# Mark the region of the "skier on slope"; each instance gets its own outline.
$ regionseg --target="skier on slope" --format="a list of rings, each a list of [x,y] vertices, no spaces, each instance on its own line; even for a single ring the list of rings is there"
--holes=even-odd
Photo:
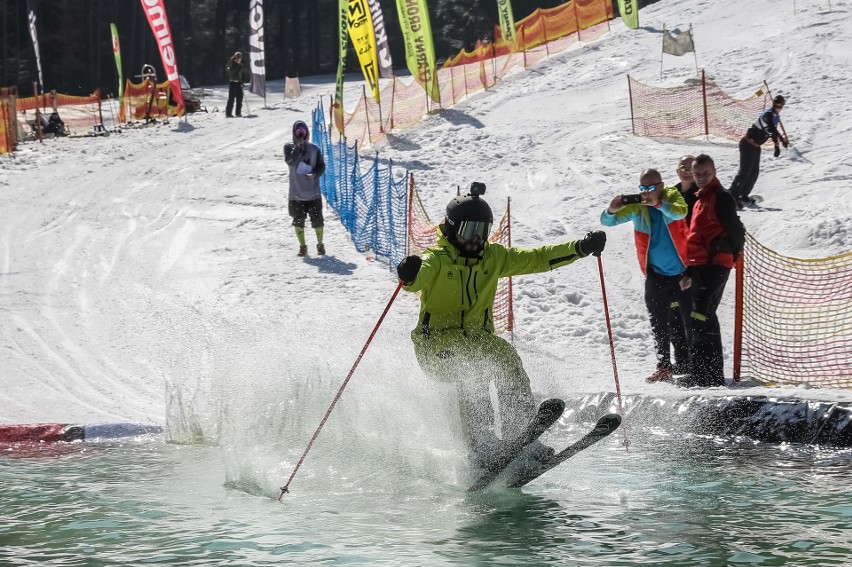
[[[591,254],[600,255],[605,246],[606,234],[602,231],[589,232],[585,239],[526,250],[488,241],[493,221],[492,209],[481,196],[485,190],[484,184],[473,182],[469,194],[452,199],[447,206],[445,219],[438,227],[438,246],[426,250],[422,256],[408,256],[398,265],[397,272],[405,290],[420,293],[421,307],[417,326],[411,333],[417,359],[424,371],[436,379],[456,385],[463,432],[475,465],[484,466],[502,449],[495,432],[494,408],[491,403],[489,387],[493,379],[497,392],[503,442],[516,438],[536,413],[529,380],[518,354],[510,343],[494,334],[493,305],[499,278],[549,271]],[[546,462],[553,454],[553,449],[535,441],[529,454],[534,459]]]

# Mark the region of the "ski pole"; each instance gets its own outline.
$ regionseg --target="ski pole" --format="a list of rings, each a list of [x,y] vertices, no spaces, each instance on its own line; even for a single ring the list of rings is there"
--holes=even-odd
[[[612,331],[608,307],[607,297],[606,293],[602,260],[599,254],[597,257],[598,263],[601,286],[604,310],[608,334],[616,391],[619,412],[623,417],[623,411],[620,387],[619,383]]]
[[[304,461],[307,455],[341,396],[343,391],[348,383],[380,326],[403,285],[401,280],[397,286],[384,310],[378,320],[372,332],[364,345],[350,370],[337,392],[333,400],[317,428],[311,438],[285,485],[280,488],[280,493],[277,500],[281,501],[284,494],[289,492],[288,488]]]

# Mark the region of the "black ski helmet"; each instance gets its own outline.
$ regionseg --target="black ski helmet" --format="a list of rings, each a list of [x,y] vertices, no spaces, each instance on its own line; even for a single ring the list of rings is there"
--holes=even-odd
[[[786,102],[785,97],[781,95],[778,95],[774,97],[773,101],[773,105],[777,105],[784,106]]]
[[[484,184],[479,182],[472,182],[469,193],[463,196],[458,196],[452,199],[448,204],[446,208],[446,224],[449,231],[454,234],[457,229],[460,222],[465,221],[472,221],[485,222],[493,224],[493,214],[491,209],[487,202],[480,197],[484,193],[486,188]]]

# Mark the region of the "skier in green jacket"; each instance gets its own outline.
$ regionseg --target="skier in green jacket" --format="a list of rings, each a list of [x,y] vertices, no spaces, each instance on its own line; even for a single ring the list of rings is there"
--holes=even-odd
[[[421,307],[417,326],[411,334],[418,362],[427,374],[441,381],[456,384],[463,431],[475,464],[485,464],[502,449],[496,434],[494,411],[490,397],[490,382],[494,382],[498,396],[501,434],[504,441],[517,437],[536,414],[529,378],[515,349],[509,342],[495,335],[492,317],[494,301],[499,278],[550,271],[590,254],[601,255],[607,238],[603,231],[591,231],[584,239],[526,250],[488,241],[493,221],[492,209],[481,196],[485,191],[485,184],[474,182],[468,195],[453,198],[447,206],[445,220],[439,225],[437,246],[426,250],[422,256],[408,256],[398,265],[397,272],[405,290],[420,293]],[[532,458],[544,461],[553,456],[553,449],[537,442],[530,453]]]

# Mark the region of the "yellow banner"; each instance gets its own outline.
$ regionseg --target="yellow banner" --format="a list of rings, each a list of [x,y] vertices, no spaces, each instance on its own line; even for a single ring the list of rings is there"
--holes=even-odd
[[[511,0],[497,0],[501,35],[503,39],[512,44],[515,42],[515,25],[511,3]]]
[[[348,23],[349,37],[358,56],[367,85],[376,103],[380,105],[379,81],[378,83],[379,70],[374,29],[371,13],[366,0],[348,0]]]
[[[639,29],[638,10],[638,0],[618,0],[619,11],[622,19],[629,28],[635,29]]]
[[[338,14],[339,24],[339,66],[338,64],[335,98],[333,104],[333,116],[338,132],[344,134],[343,101],[343,87],[348,31],[348,0],[339,0]]]
[[[435,55],[431,29],[426,0],[397,0],[397,8],[402,32],[404,37],[407,67],[412,74],[428,93],[432,99],[440,104],[440,95],[435,70]]]

